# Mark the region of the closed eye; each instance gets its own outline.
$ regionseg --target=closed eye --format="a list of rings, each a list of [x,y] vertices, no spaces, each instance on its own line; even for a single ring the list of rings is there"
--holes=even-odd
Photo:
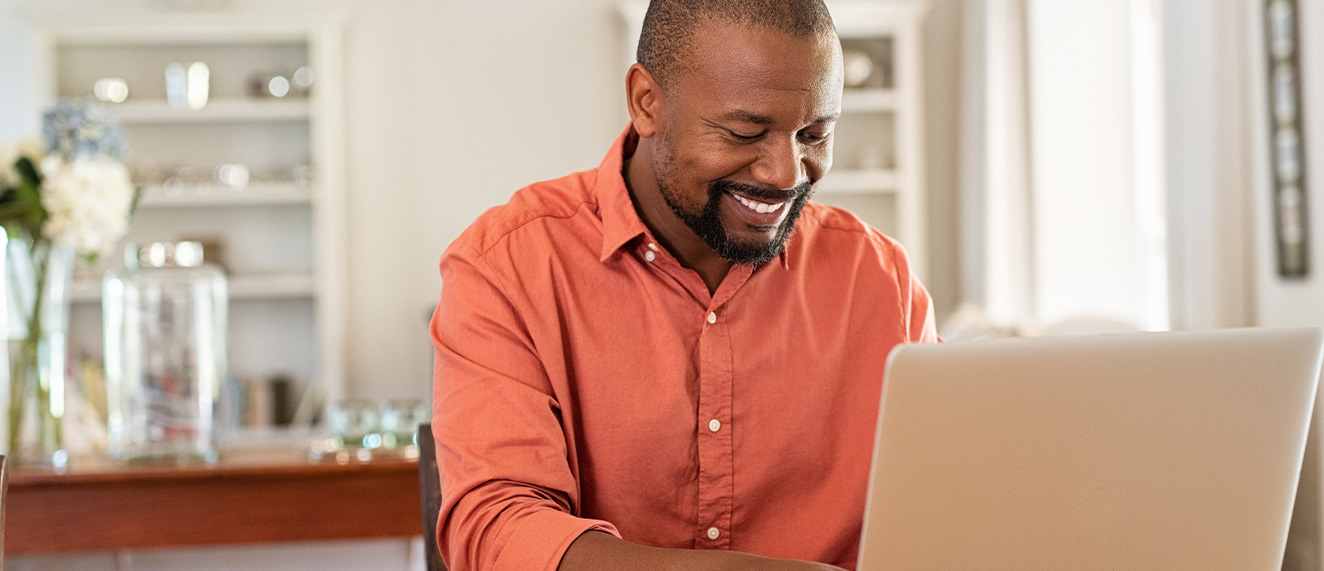
[[[811,144],[817,144],[826,141],[830,135],[829,133],[821,133],[801,132],[799,135],[802,141]]]
[[[764,133],[748,134],[744,134],[728,129],[724,129],[728,135],[740,142],[752,142],[756,141],[762,137]]]

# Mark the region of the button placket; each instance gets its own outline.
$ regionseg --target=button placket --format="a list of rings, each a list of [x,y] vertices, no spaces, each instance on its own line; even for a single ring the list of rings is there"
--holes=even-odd
[[[733,442],[730,430],[723,430],[723,419],[730,419],[733,381],[732,344],[729,322],[716,314],[720,304],[710,305],[699,338],[699,398],[697,410],[698,415],[698,496],[699,506],[695,530],[698,546],[711,549],[730,549],[733,500]]]

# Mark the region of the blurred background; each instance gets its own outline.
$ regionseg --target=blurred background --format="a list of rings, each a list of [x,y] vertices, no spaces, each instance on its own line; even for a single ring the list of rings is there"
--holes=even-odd
[[[436,264],[443,250],[475,217],[529,183],[595,167],[627,122],[623,85],[644,3],[614,0],[340,0],[0,0],[0,142],[39,134],[40,114],[56,97],[98,97],[118,113],[130,136],[126,162],[145,194],[128,239],[143,241],[197,239],[211,245],[231,278],[231,374],[237,384],[282,382],[313,409],[344,397],[430,399],[431,361],[427,324],[441,287]],[[1309,0],[829,0],[846,50],[848,83],[833,169],[817,199],[850,208],[906,245],[932,295],[947,340],[1007,336],[1324,323],[1324,260],[1311,229],[1324,227],[1324,200],[1310,200],[1308,176],[1324,168],[1324,122],[1324,67],[1324,5]],[[411,561],[411,546],[369,542],[339,545],[25,558],[11,562],[20,569],[381,567]],[[1311,448],[1286,567],[1320,570],[1318,456]],[[111,260],[76,277],[70,345],[89,363],[100,358],[98,274]],[[206,63],[199,96],[193,63]]]

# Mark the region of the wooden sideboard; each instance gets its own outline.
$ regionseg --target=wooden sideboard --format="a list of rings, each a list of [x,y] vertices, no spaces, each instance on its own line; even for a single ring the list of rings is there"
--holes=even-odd
[[[402,456],[374,458],[364,461],[347,455],[312,461],[301,451],[269,449],[229,452],[216,464],[187,466],[121,466],[101,458],[75,458],[64,472],[16,467],[10,474],[3,549],[6,554],[33,554],[269,542],[419,536],[422,532],[417,459]]]

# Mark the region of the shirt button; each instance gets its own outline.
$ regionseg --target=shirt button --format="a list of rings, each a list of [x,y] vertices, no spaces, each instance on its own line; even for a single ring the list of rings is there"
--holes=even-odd
[[[649,243],[648,246],[651,250],[655,251],[655,252],[659,250],[658,246],[654,243]]]
[[[711,540],[716,540],[720,537],[721,531],[716,527],[710,527],[707,531],[707,537]]]
[[[648,262],[652,262],[655,260],[656,256],[654,252],[653,251],[649,251],[645,253],[645,258]]]
[[[710,312],[707,317],[707,322],[710,324],[715,324],[717,320],[717,316],[716,316],[715,312]]]
[[[712,432],[718,432],[721,427],[721,422],[717,419],[711,419],[708,424],[708,429]]]

